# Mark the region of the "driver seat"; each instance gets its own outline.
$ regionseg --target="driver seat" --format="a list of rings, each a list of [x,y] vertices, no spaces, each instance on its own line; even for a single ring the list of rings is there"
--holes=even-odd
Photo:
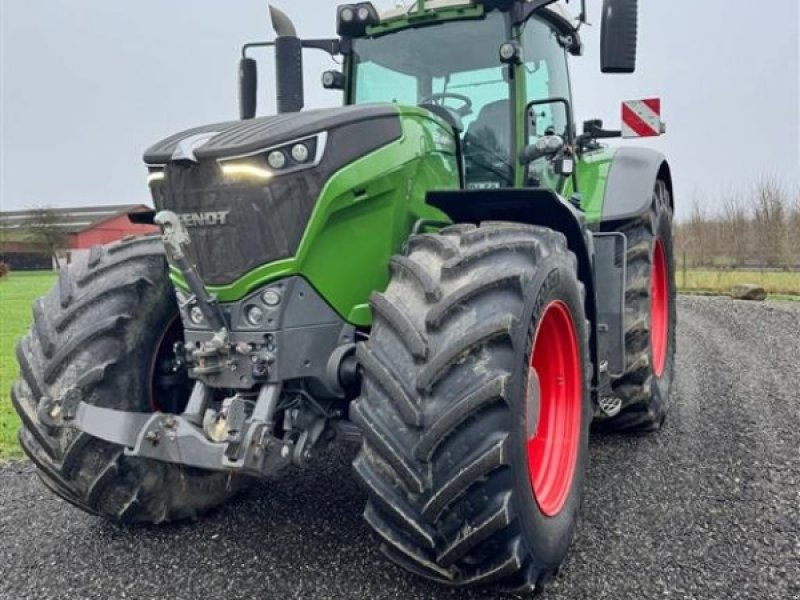
[[[487,185],[493,187],[507,187],[513,183],[511,152],[512,147],[511,128],[511,102],[507,99],[494,102],[483,107],[474,121],[470,124],[464,137],[464,157],[468,184],[477,185]]]
[[[469,126],[467,132],[468,137],[472,138],[481,146],[498,154],[508,161],[511,153],[511,103],[507,98],[486,105],[481,110],[477,117]]]

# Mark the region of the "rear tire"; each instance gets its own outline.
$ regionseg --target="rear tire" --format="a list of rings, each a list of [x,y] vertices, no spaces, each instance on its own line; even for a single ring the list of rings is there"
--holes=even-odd
[[[386,293],[373,295],[374,324],[369,341],[359,346],[358,353],[365,374],[362,395],[352,408],[352,419],[361,427],[365,441],[353,467],[369,494],[365,518],[382,540],[383,553],[403,568],[446,585],[467,586],[492,584],[508,590],[527,591],[539,588],[554,576],[565,557],[576,527],[588,459],[588,433],[592,410],[589,389],[591,372],[583,287],[577,279],[577,258],[568,251],[564,236],[549,229],[506,223],[492,223],[477,227],[460,225],[410,239],[408,255],[392,259],[392,279]],[[558,460],[548,462],[531,449],[535,440],[547,441],[543,431],[550,431],[554,445],[544,445],[547,454],[564,440],[566,449]],[[566,413],[553,403],[550,392],[564,388],[571,393],[564,401]],[[547,361],[547,356],[558,356],[559,338],[565,347],[564,360]],[[539,341],[562,330],[542,353]],[[532,375],[532,359],[540,377]]]
[[[223,474],[125,456],[123,448],[69,428],[49,428],[39,420],[38,411],[43,397],[58,399],[69,394],[96,406],[135,412],[151,412],[155,407],[176,409],[176,389],[157,398],[153,393],[159,348],[171,343],[164,335],[179,316],[175,296],[168,278],[162,245],[159,239],[150,237],[92,249],[87,258],[61,271],[58,286],[34,303],[34,327],[16,347],[21,376],[12,389],[12,401],[22,420],[19,443],[38,468],[39,477],[52,491],[84,511],[123,522],[164,522],[194,517],[228,500],[245,481]]]
[[[616,397],[622,400],[622,408],[617,416],[599,421],[596,428],[608,431],[657,431],[662,427],[668,412],[674,373],[676,345],[676,289],[672,229],[672,212],[669,188],[663,180],[656,183],[651,210],[642,217],[618,229],[628,237],[628,258],[625,323],[626,357],[627,372],[612,384]]]

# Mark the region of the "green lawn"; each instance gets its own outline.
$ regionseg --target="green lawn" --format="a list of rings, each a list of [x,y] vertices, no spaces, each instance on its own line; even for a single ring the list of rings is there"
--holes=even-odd
[[[705,270],[689,269],[685,275],[680,269],[677,274],[677,281],[679,289],[686,292],[713,292],[727,294],[736,284],[753,284],[762,285],[771,296],[781,297],[790,296],[800,296],[800,272],[788,272]]]
[[[0,280],[0,460],[18,456],[21,452],[16,440],[19,421],[10,403],[10,389],[19,372],[14,352],[17,340],[26,333],[31,321],[31,304],[35,298],[45,293],[55,283],[55,275],[51,273],[13,273],[7,278]]]

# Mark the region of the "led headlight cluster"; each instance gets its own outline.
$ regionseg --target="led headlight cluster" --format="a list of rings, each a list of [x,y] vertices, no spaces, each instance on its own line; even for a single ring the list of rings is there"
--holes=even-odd
[[[292,173],[318,165],[322,158],[327,137],[327,133],[322,133],[315,136],[295,141],[278,146],[261,150],[245,155],[220,159],[218,161],[224,176],[231,178],[242,178],[266,181],[275,177]]]
[[[380,16],[377,10],[371,2],[364,2],[357,4],[351,4],[343,5],[338,8],[338,20],[337,31],[338,35],[345,37],[356,37],[364,34],[367,27],[380,24]]]

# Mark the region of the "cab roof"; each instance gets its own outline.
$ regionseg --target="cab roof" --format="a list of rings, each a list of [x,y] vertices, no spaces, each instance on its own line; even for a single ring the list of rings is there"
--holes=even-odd
[[[575,18],[560,1],[543,8],[564,25],[574,30],[577,26],[577,22]],[[472,0],[424,0],[426,9],[433,10],[471,6],[479,3]],[[385,21],[410,14],[417,10],[417,3],[415,2],[406,7],[400,7],[384,11],[381,15],[381,21]],[[533,0],[525,0],[529,2]]]

